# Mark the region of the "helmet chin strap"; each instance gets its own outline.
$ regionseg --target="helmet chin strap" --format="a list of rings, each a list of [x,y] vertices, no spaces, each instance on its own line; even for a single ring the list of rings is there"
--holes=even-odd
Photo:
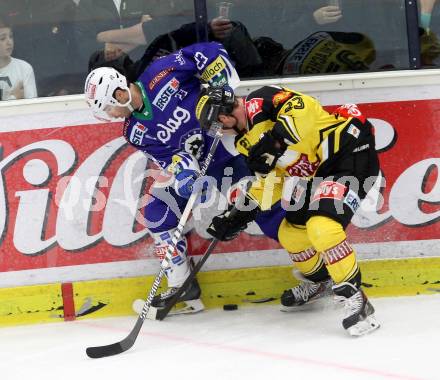
[[[131,111],[129,112],[134,112],[134,109],[132,105],[131,106],[132,100],[132,96],[131,92],[128,87],[123,90],[126,90],[128,93],[128,99],[124,104],[120,103],[117,100],[117,105],[122,107],[126,107]]]

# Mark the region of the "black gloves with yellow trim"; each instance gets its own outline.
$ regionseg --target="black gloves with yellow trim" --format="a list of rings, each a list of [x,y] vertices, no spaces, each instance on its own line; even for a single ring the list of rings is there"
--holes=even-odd
[[[248,223],[254,220],[259,211],[259,209],[255,202],[248,198],[246,198],[245,203],[239,206],[235,205],[230,205],[226,211],[212,219],[212,221],[207,230],[208,233],[215,238],[221,241],[228,241],[237,237],[243,230],[247,228]]]
[[[263,135],[259,142],[251,147],[247,159],[247,164],[250,170],[256,173],[267,174],[271,172],[275,167],[278,160],[284,153],[287,148],[287,145],[281,137],[279,137],[273,130],[265,133]]]

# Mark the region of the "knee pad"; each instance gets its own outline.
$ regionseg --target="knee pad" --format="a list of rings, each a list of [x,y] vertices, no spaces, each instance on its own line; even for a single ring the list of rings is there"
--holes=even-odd
[[[173,251],[170,263],[170,267],[165,271],[168,281],[168,287],[177,287],[181,285],[189,275],[190,269],[187,257],[187,241],[185,236],[181,236],[175,245]],[[172,229],[167,231],[158,233],[153,233],[152,235],[155,241],[154,254],[162,261],[166,254],[169,246],[172,245],[172,239],[175,229]]]
[[[347,241],[345,232],[341,224],[328,217],[322,216],[312,216],[306,224],[307,234],[314,248],[321,253],[324,262],[333,280],[337,283],[347,281],[359,277],[359,269],[354,249]]]
[[[313,281],[321,281],[321,278],[325,278],[329,276],[326,270],[321,257],[313,247],[307,235],[307,232],[304,226],[298,226],[291,224],[284,219],[281,224],[278,233],[278,238],[282,246],[288,251],[289,255],[295,266],[305,277]]]

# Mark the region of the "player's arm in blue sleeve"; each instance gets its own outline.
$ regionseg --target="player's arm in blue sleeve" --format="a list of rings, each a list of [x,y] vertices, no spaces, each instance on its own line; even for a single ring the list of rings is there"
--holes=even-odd
[[[234,89],[239,85],[240,79],[225,48],[220,43],[214,42],[207,43],[200,43],[191,45],[184,48],[175,54],[180,55],[181,60],[179,64],[186,65],[188,69],[192,70],[199,75],[201,82],[214,87],[220,87],[227,84]]]

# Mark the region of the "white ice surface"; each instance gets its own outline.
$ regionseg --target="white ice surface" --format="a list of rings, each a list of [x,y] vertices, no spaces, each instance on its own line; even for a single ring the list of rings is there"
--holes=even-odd
[[[85,353],[85,347],[113,343],[125,337],[134,325],[135,317],[114,318],[5,328],[0,328],[0,380],[95,380],[164,379],[179,380],[248,379],[255,380],[298,379],[339,380],[406,379],[440,379],[440,295],[373,299],[382,327],[373,334],[359,338],[348,337],[340,325],[341,311],[329,302],[312,311],[297,313],[281,313],[276,306],[262,306],[240,307],[238,311],[209,310],[196,315],[172,316],[161,322],[147,320],[133,348],[121,355],[100,359],[89,359]]]

